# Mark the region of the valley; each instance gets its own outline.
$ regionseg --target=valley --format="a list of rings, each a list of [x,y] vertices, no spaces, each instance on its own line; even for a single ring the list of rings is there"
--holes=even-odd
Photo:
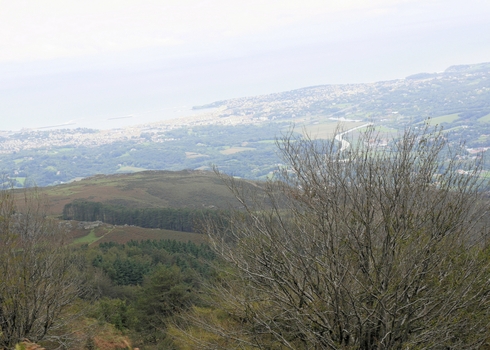
[[[280,161],[276,154],[275,140],[290,131],[304,133],[313,138],[332,138],[338,127],[345,130],[371,123],[383,134],[386,141],[408,126],[415,126],[430,117],[430,123],[442,126],[448,138],[454,143],[465,141],[469,156],[473,152],[485,152],[490,146],[490,63],[454,67],[440,73],[421,73],[403,79],[365,84],[324,85],[265,95],[232,99],[194,107],[198,115],[112,130],[82,129],[25,130],[18,132],[0,132],[0,172],[17,187],[32,184],[43,186],[65,183],[81,177],[149,170],[211,169],[214,165],[231,175],[252,179],[266,179],[272,176]]]

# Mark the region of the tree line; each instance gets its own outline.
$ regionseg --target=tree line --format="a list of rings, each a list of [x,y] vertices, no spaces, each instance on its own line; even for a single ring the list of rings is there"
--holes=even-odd
[[[65,220],[90,221],[101,221],[109,224],[118,225],[132,225],[147,228],[154,228],[188,232],[197,232],[196,223],[204,217],[210,218],[214,220],[223,219],[227,213],[223,211],[204,209],[200,210],[184,208],[146,208],[142,209],[125,207],[82,200],[77,200],[64,206],[62,217]]]

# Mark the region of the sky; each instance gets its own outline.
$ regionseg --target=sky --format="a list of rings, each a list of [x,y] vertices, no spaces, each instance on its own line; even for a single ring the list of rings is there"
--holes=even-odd
[[[0,0],[0,130],[15,130],[68,124],[72,127],[108,128],[171,118],[187,114],[192,106],[230,98],[270,93],[323,84],[357,83],[396,79],[422,72],[441,72],[451,65],[490,62],[490,1],[483,0],[257,0]]]

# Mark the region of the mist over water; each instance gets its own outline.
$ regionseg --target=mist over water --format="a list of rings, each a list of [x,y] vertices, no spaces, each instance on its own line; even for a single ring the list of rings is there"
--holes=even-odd
[[[0,78],[0,130],[19,130],[23,128],[38,128],[63,125],[70,127],[85,127],[101,129],[115,128],[144,123],[155,122],[200,113],[191,107],[230,98],[274,92],[298,86],[291,84],[280,87],[281,83],[274,79],[267,80],[271,75],[257,72],[261,67],[250,68],[250,64],[237,64],[236,60],[204,62],[195,60],[180,62],[158,62],[145,66],[89,68],[84,67],[70,71],[53,72],[43,67],[36,67],[35,72],[24,76],[20,74]],[[26,66],[12,67],[20,71]]]
[[[171,107],[154,110],[138,112],[131,115],[112,117],[104,117],[82,118],[64,126],[54,126],[57,128],[81,128],[104,129],[114,129],[128,127],[141,124],[146,124],[158,122],[202,114],[210,111],[213,109],[204,109],[194,110],[189,106],[181,106],[177,107]]]
[[[127,127],[135,125],[151,123],[194,115],[198,113],[203,113],[204,110],[197,111],[192,109],[188,106],[182,106],[180,107],[170,107],[147,111],[136,111],[135,113],[126,115],[113,113],[105,115],[89,115],[76,118],[67,114],[66,118],[59,116],[36,118],[33,122],[31,118],[25,118],[30,120],[23,120],[18,118],[6,119],[2,119],[0,123],[0,130],[5,131],[18,131],[24,129],[36,129],[40,130],[59,129],[65,128],[69,129],[78,128],[103,129],[114,129]]]
[[[191,106],[213,102],[208,99],[213,97],[200,92],[200,90],[208,91],[198,79],[185,79],[185,76],[176,78],[168,75],[173,71],[151,68],[144,70],[131,68],[98,70],[91,69],[62,72],[50,72],[10,78],[0,78],[0,130],[19,130],[25,128],[41,128],[64,125],[71,128],[78,127],[103,129],[116,128],[137,124],[153,122],[195,114]]]
[[[0,63],[0,130],[19,130],[23,128],[40,128],[65,124],[69,128],[83,127],[102,129],[115,128],[170,119],[195,114],[191,107],[227,99],[286,91],[314,85],[371,82],[403,78],[409,75],[424,72],[440,72],[452,65],[477,63],[490,61],[490,46],[484,45],[467,46],[469,37],[490,43],[490,31],[479,31],[478,36],[470,35],[476,31],[477,23],[463,30],[454,31],[451,45],[446,45],[442,38],[447,32],[415,35],[409,31],[400,37],[370,37],[363,40],[345,40],[317,42],[257,52],[240,52],[221,57],[215,54],[168,58],[157,50],[142,50],[121,54],[113,54],[102,57],[85,57],[77,59],[63,59],[11,64]]]

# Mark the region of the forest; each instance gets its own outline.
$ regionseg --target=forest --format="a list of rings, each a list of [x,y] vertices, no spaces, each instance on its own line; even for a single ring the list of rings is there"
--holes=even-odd
[[[148,228],[155,228],[187,232],[196,232],[195,226],[199,220],[214,218],[214,220],[225,219],[226,215],[225,211],[221,211],[206,209],[194,209],[182,208],[178,209],[172,208],[154,208],[136,209],[127,207],[105,204],[98,202],[82,201],[80,200],[69,203],[64,206],[62,216],[63,220],[92,221],[100,221],[114,225],[133,225]]]

